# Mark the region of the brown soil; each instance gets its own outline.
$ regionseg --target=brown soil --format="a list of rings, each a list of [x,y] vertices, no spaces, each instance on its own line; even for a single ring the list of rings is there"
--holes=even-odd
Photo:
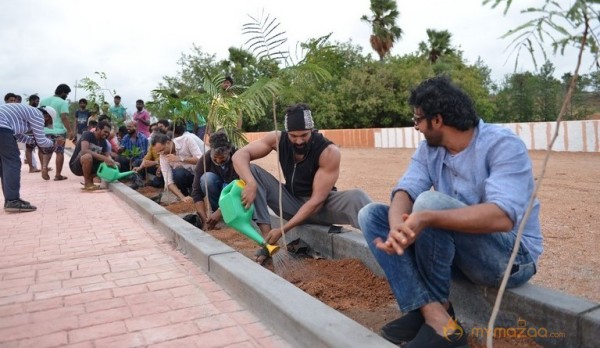
[[[531,282],[600,303],[600,271],[600,255],[595,248],[600,245],[599,220],[596,213],[600,202],[600,181],[597,176],[600,169],[600,153],[552,153],[538,196],[542,205],[541,220],[545,238],[544,246],[545,250],[540,259],[538,272]],[[306,292],[376,332],[381,326],[399,315],[393,296],[385,279],[375,276],[358,260],[289,259],[284,256],[286,267],[274,267],[277,273]],[[337,185],[338,189],[360,188],[366,191],[374,201],[388,202],[391,189],[407,167],[414,150],[408,149],[342,149],[342,167]],[[227,227],[208,232],[248,257],[252,258],[257,246],[247,238]],[[530,340],[510,339],[495,340],[495,347],[538,347]],[[530,154],[534,165],[534,173],[539,180],[545,152],[533,150]],[[165,208],[178,214],[194,212],[194,205],[177,202]],[[274,155],[255,162],[275,174],[277,167]],[[138,191],[149,197],[156,196],[156,189],[146,187]],[[486,345],[471,338],[470,343],[472,347],[482,347]],[[276,256],[275,261],[276,266],[281,264]]]

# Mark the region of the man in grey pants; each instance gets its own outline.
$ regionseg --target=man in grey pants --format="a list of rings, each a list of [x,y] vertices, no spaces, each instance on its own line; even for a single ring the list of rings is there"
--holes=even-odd
[[[242,196],[242,202],[248,208],[253,202],[255,206],[255,219],[268,244],[274,244],[279,240],[283,233],[303,223],[312,223],[325,225],[336,224],[349,224],[358,229],[357,213],[361,208],[372,201],[362,190],[337,191],[334,185],[339,177],[341,154],[338,147],[315,130],[311,112],[307,104],[298,104],[287,108],[284,124],[286,130],[270,132],[264,137],[247,145],[235,153],[233,160],[235,170],[246,183]],[[268,207],[279,213],[279,181],[264,169],[254,165],[250,166],[251,161],[267,156],[272,150],[278,150],[281,167],[286,181],[282,188],[282,202],[283,218],[289,221],[280,228],[271,229]]]

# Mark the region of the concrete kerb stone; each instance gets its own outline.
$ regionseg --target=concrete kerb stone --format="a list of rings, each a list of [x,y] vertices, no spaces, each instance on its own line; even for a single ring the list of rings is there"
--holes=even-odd
[[[170,213],[165,208],[161,206],[120,182],[109,183],[109,189],[122,199],[129,205],[138,212],[151,221],[155,215]]]
[[[137,192],[120,183],[110,183],[109,188],[118,196],[156,225],[157,229],[179,250],[187,255],[228,291],[230,295],[247,305],[259,318],[279,335],[299,347],[336,347],[340,346],[355,347],[394,347],[390,343],[368,329],[302,291],[282,278],[252,261],[225,244],[193,226]],[[331,245],[331,237],[325,233],[320,237]],[[319,225],[326,232],[327,228]]]
[[[395,346],[368,329],[321,302],[316,300],[282,278],[258,265],[239,253],[230,253],[211,256],[211,275],[220,284],[230,290],[233,296],[249,306],[252,312],[258,315],[267,325],[276,328],[276,333],[288,341],[293,342],[295,347],[391,347]]]
[[[581,318],[591,310],[600,308],[599,304],[549,289],[530,284],[526,284],[523,286],[506,291],[503,301],[503,310],[525,320],[538,329],[544,329],[550,334],[564,334],[564,337],[547,337],[537,341],[547,347],[580,347],[584,345],[579,334]],[[497,291],[488,291],[489,301],[494,301]]]
[[[285,242],[288,243],[298,238],[299,238],[306,242],[311,248],[327,258],[333,258],[333,234],[328,234],[329,226],[315,225],[302,225],[285,232]],[[280,221],[277,216],[271,215],[271,225],[275,228],[280,227]]]
[[[531,284],[526,284],[520,287],[506,290],[502,303],[502,308],[496,322],[496,327],[514,328],[525,320],[528,327],[545,330],[549,333],[564,333],[566,337],[557,337],[539,338],[535,340],[545,347],[580,347],[584,346],[595,347],[600,340],[600,305],[568,294]],[[453,303],[459,317],[463,318],[469,328],[478,327],[486,328],[495,300],[497,289],[478,286],[465,279],[453,279],[450,299]],[[382,271],[372,255],[362,235],[359,231],[353,230],[333,235],[331,251],[334,258],[351,258],[360,259],[375,274],[383,275]],[[330,236],[322,226],[310,225],[301,225],[292,230],[299,236],[312,236],[304,240],[318,251],[318,246],[310,241],[323,240],[325,236],[319,237],[313,235],[324,234]]]
[[[190,224],[174,214],[167,212],[167,214],[154,215],[154,223],[159,231],[165,235],[174,245],[178,250],[187,256],[206,271],[210,271],[209,258],[214,255],[236,252],[235,250],[212,236]]]
[[[600,308],[597,308],[587,313],[582,316],[580,324],[581,330],[580,337],[581,335],[581,347],[586,348],[590,348],[597,347],[600,340]]]

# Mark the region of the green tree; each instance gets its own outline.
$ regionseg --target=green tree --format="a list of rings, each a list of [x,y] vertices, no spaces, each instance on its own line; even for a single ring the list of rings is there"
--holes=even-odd
[[[371,18],[366,15],[361,16],[361,20],[371,25],[372,29],[372,34],[370,37],[370,42],[372,49],[378,53],[381,62],[384,58],[390,52],[395,42],[401,38],[403,32],[401,28],[396,25],[396,21],[399,15],[397,8],[396,0],[370,0],[370,9],[373,14]]]
[[[562,95],[561,90],[561,82],[553,77],[555,69],[553,65],[550,61],[546,61],[541,67],[537,79],[538,88],[536,88],[536,114],[539,115],[535,118],[540,121],[551,121],[556,119],[558,115],[560,107],[560,103]]]
[[[446,30],[442,30],[440,31],[432,29],[427,29],[426,31],[428,38],[428,42],[419,42],[419,49],[420,53],[427,57],[428,60],[432,63],[436,63],[439,57],[443,55],[453,54],[454,50],[451,46],[451,38],[452,34]]]

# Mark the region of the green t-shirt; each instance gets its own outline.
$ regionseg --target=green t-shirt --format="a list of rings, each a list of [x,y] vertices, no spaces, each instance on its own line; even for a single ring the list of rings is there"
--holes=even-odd
[[[56,110],[57,114],[53,121],[53,130],[52,134],[63,134],[68,133],[66,129],[61,118],[61,114],[69,114],[69,105],[67,101],[61,98],[56,96],[52,96],[44,99],[40,101],[40,106],[50,106]]]
[[[121,105],[117,106],[114,106],[110,107],[109,112],[117,118],[118,120],[123,121],[126,113],[126,108]]]

